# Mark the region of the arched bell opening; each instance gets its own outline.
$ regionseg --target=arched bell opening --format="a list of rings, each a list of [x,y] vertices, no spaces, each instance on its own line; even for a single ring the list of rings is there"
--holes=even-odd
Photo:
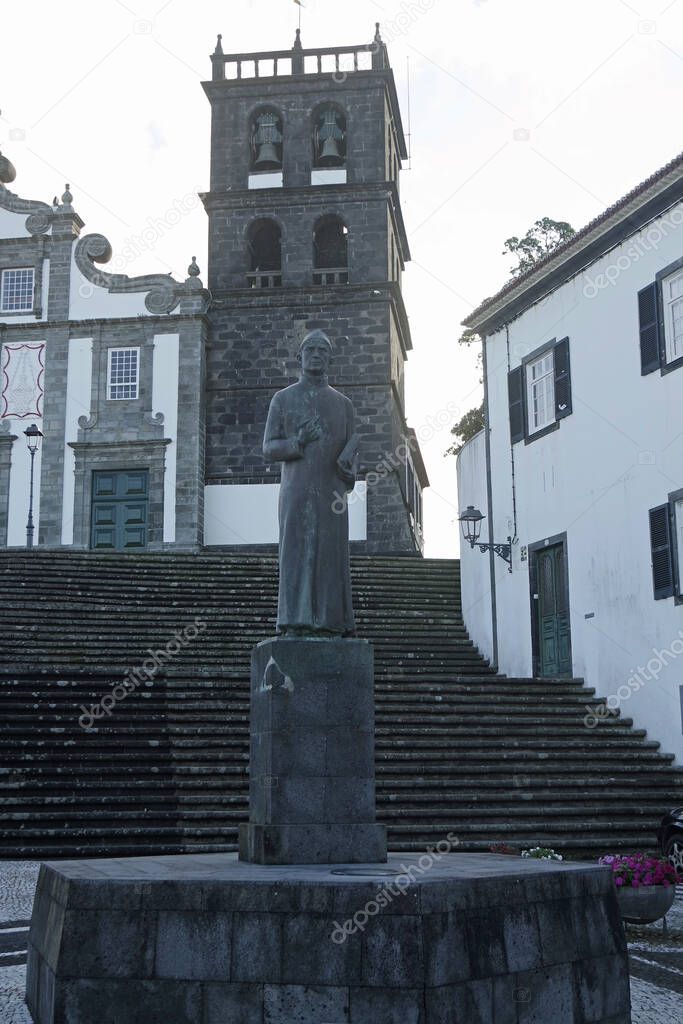
[[[342,218],[336,215],[326,215],[317,222],[314,229],[313,246],[313,278],[314,284],[348,284],[348,229]]]
[[[248,286],[252,288],[263,288],[282,287],[282,246],[281,229],[278,223],[271,219],[263,218],[256,221],[250,226],[247,237],[249,260],[249,271],[247,275]]]

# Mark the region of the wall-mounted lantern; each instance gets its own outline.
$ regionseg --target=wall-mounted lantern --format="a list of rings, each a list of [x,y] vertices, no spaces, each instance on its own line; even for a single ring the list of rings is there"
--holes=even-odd
[[[508,564],[508,571],[512,573],[512,539],[509,535],[506,543],[484,543],[479,541],[482,521],[485,517],[480,511],[470,504],[459,518],[464,539],[470,544],[471,548],[478,547],[481,552],[492,550]]]

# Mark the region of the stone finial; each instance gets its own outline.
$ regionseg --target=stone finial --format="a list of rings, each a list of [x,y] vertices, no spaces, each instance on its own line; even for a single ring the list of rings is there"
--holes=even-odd
[[[16,171],[12,163],[0,153],[0,184],[8,184],[14,181],[16,177]]]
[[[209,307],[211,299],[210,293],[205,289],[199,276],[200,269],[193,255],[188,271],[188,276],[178,292],[180,303],[180,314],[201,314],[206,312]]]
[[[70,191],[70,187],[68,183],[65,186],[65,190],[62,196],[62,202],[64,206],[70,207],[73,199],[73,195]]]
[[[217,36],[217,40],[216,45],[214,52],[216,54],[221,55],[223,54],[222,41],[222,35],[220,32]]]
[[[374,38],[374,42],[378,44],[382,44],[382,40],[380,32],[380,22],[376,22],[376,30]]]
[[[297,27],[295,41],[292,49],[298,50],[303,49],[301,38],[301,29]]]

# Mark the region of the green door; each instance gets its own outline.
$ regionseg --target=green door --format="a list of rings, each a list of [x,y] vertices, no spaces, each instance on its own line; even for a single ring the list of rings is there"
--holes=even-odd
[[[564,543],[560,543],[539,550],[536,555],[537,589],[537,625],[539,660],[539,675],[544,676],[556,676],[571,675],[572,669],[570,625],[565,549]]]
[[[94,471],[93,476],[93,489],[91,527],[91,548],[99,550],[111,550],[124,551],[145,548],[147,544],[148,499],[148,471]]]

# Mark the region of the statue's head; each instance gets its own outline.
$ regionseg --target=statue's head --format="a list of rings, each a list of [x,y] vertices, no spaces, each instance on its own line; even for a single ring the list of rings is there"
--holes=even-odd
[[[323,375],[327,373],[333,349],[330,339],[322,330],[317,329],[310,332],[305,336],[300,345],[297,358],[304,371],[315,375]]]

